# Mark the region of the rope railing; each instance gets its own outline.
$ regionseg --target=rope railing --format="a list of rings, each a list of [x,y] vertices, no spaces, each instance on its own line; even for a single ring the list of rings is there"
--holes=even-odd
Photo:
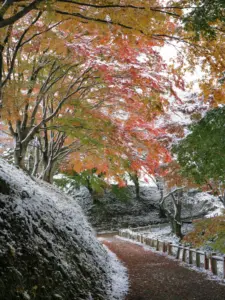
[[[219,256],[214,252],[208,252],[193,248],[180,244],[174,244],[170,242],[162,241],[157,239],[153,239],[148,237],[144,234],[140,232],[135,232],[130,229],[123,229],[119,231],[119,236],[136,241],[156,249],[156,250],[164,253],[190,265],[195,266],[198,268],[203,268],[206,270],[211,271],[212,274],[216,275],[225,279],[225,256]]]

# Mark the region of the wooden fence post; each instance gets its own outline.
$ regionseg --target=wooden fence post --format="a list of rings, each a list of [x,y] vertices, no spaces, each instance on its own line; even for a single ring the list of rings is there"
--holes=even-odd
[[[191,265],[193,262],[193,254],[192,256],[193,253],[190,247],[189,246],[188,252],[189,250],[189,264]]]
[[[176,257],[176,259],[179,259],[180,253],[180,247],[182,246],[178,245]]]
[[[147,236],[143,235],[143,243],[146,244],[146,237]]]
[[[154,249],[155,245],[154,244],[155,240],[153,239],[151,239],[151,247],[153,247]]]
[[[225,280],[225,254],[223,257],[223,277]]]
[[[210,266],[211,272],[215,275],[217,275],[217,263],[216,259],[212,258],[214,257],[212,256],[217,254],[215,252],[211,252],[213,253],[210,253]]]
[[[187,248],[183,247],[182,260],[184,263],[186,260],[186,249]]]
[[[157,238],[156,245],[156,251],[159,251],[159,240]]]
[[[200,249],[196,249],[196,267],[200,267],[200,253],[197,251]]]
[[[164,240],[163,242],[163,253],[167,252],[166,251],[166,244]]]
[[[204,252],[204,267],[207,271],[209,268],[209,260],[206,252]]]
[[[171,250],[172,246],[171,247],[172,243],[168,243],[167,245],[169,245],[167,247],[168,255],[172,255],[172,248]]]

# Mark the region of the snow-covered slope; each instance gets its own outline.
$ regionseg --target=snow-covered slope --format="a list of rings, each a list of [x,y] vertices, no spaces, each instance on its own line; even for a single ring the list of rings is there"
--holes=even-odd
[[[51,185],[32,179],[19,170],[0,159],[0,280],[0,300],[25,299],[50,299],[76,300],[83,299],[114,299],[109,291],[111,287],[110,268],[110,259],[107,252],[95,237],[80,208],[73,200]]]
[[[159,192],[155,187],[140,186],[140,200],[137,201],[134,186],[130,186],[126,189],[127,199],[122,199],[109,190],[105,190],[104,194],[98,196],[98,199],[93,202],[93,200],[85,186],[78,189],[73,188],[67,189],[67,193],[73,197],[75,202],[80,204],[88,218],[89,221],[98,232],[110,230],[117,230],[121,228],[144,226],[149,224],[165,222],[165,220],[159,218],[159,201],[160,197]]]
[[[117,230],[123,228],[144,226],[152,224],[168,222],[168,220],[164,218],[160,218],[159,211],[160,192],[155,188],[150,186],[140,186],[140,198],[138,201],[136,198],[135,190],[133,186],[129,186],[126,191],[128,196],[128,199],[121,201],[111,190],[106,190],[103,195],[99,195],[97,200],[93,201],[92,197],[85,187],[81,187],[77,189],[72,186],[66,186],[65,191],[74,198],[74,202],[79,203],[91,224],[98,231]],[[181,215],[183,220],[187,219],[187,221],[209,215],[213,215],[221,213],[223,206],[218,198],[205,192],[199,192],[196,190],[191,190],[184,194],[182,201],[182,213]],[[171,211],[173,211],[172,199],[167,198],[164,205]]]

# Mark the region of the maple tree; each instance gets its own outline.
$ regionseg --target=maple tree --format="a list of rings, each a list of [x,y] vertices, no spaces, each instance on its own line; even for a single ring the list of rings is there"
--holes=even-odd
[[[67,27],[71,29],[81,22],[84,28],[87,24],[100,29],[103,26],[101,30],[107,31],[108,27],[115,26],[119,27],[131,37],[134,32],[136,36],[141,33],[159,42],[169,42],[173,41],[179,44],[180,42],[184,43],[186,51],[189,51],[189,57],[193,67],[195,58],[201,57],[205,56],[208,63],[213,64],[213,60],[209,56],[216,58],[218,64],[222,53],[216,49],[215,45],[210,45],[206,42],[198,44],[194,42],[196,31],[205,29],[197,25],[202,19],[213,31],[212,21],[212,17],[214,22],[222,22],[223,10],[223,1],[217,0],[218,8],[212,7],[209,1],[194,1],[190,0],[178,1],[166,1],[162,3],[155,0],[150,3],[146,0],[138,1],[122,0],[124,1],[93,1],[89,0],[85,1],[66,0],[50,1],[43,0],[25,1],[2,1],[2,6],[0,12],[2,19],[0,23],[0,28],[4,28],[23,18],[29,13],[35,11],[40,11],[46,19],[62,20],[69,19],[70,25]],[[192,25],[184,28],[183,23]],[[201,18],[193,17],[201,14]],[[219,25],[220,33],[223,32]],[[188,7],[190,13],[186,13]],[[186,32],[187,28],[190,32]]]
[[[68,35],[68,26],[59,22],[47,25],[42,23],[41,15],[31,16],[27,19],[23,19],[16,39],[13,31],[7,35],[7,42],[3,54],[7,72],[3,73],[2,89],[3,93],[3,118],[7,119],[10,131],[16,142],[15,155],[15,162],[25,169],[25,154],[35,139],[34,145],[36,158],[42,153],[44,160],[44,170],[48,169],[49,159],[54,160],[53,156],[59,158],[72,152],[71,145],[77,145],[78,138],[63,147],[64,143],[69,141],[67,135],[74,136],[71,130],[78,126],[80,132],[84,122],[89,123],[89,131],[99,117],[103,126],[104,121],[110,123],[116,128],[114,133],[116,137],[113,142],[118,148],[114,155],[118,158],[131,140],[139,138],[140,150],[143,145],[145,152],[155,144],[147,133],[154,136],[154,125],[147,122],[162,112],[168,101],[161,95],[166,92],[176,95],[173,89],[173,83],[163,75],[158,74],[165,71],[166,67],[157,51],[152,48],[156,43],[149,42],[145,39],[136,41],[135,46],[129,43],[127,36],[123,37],[119,31],[110,31],[102,40],[102,44],[95,48],[101,34],[98,34],[96,41],[91,40],[89,35],[84,34],[73,32],[75,43],[71,43],[71,37],[64,41],[60,41],[60,35]],[[144,164],[149,167],[150,158],[137,160],[134,149],[130,149],[133,154],[126,154],[126,161],[130,155],[132,167],[139,168]],[[50,43],[45,41],[42,35],[47,35],[48,40],[55,39],[59,40],[59,44],[54,49],[54,54],[48,48]],[[70,98],[76,94],[77,98],[82,98],[82,102],[77,100],[77,106],[67,98],[62,96],[70,91]],[[88,114],[93,117],[86,122],[84,114]],[[117,116],[127,114],[128,120],[124,120]],[[141,52],[144,56],[144,61],[141,61],[138,56]],[[74,61],[76,52],[79,52],[76,64]],[[74,76],[74,82],[70,82],[72,71]],[[37,167],[33,167],[33,174],[37,173]],[[98,143],[101,144],[102,136],[98,137]],[[112,139],[104,137],[108,144]],[[55,131],[60,129],[60,133],[53,133],[53,127]],[[68,54],[64,59],[65,49]],[[84,61],[84,56],[90,58]],[[58,87],[63,82],[64,87]],[[55,149],[55,154],[50,150]],[[65,84],[68,80],[67,89]],[[52,32],[53,28],[58,30]],[[154,155],[151,158],[154,162]],[[111,47],[109,51],[108,43]],[[66,107],[62,105],[66,102]],[[55,141],[58,146],[54,146]],[[87,132],[88,128],[82,133]],[[59,57],[62,61],[58,61]]]
[[[72,17],[76,20],[96,21],[95,22],[118,25],[126,29],[136,29],[143,32],[148,31],[148,27],[152,27],[152,22],[151,18],[152,14],[159,14],[162,20],[164,15],[174,15],[169,10],[174,7],[165,7],[160,5],[160,1],[155,1],[151,4],[145,0],[131,2],[130,0],[120,1],[100,0],[96,1],[90,0],[83,1],[67,0],[59,0],[53,1],[49,0],[17,1],[9,0],[7,1],[1,1],[2,5],[0,12],[1,17],[0,28],[11,25],[28,14],[30,12],[34,10],[45,11],[52,13],[57,17],[68,16]],[[143,21],[140,23],[136,18],[136,13],[139,13],[139,19]],[[106,18],[107,14],[111,17]]]
[[[205,55],[207,61],[214,70],[212,74],[218,74],[213,61],[208,59],[216,47],[211,46],[209,51],[204,49],[200,51],[192,37],[188,37],[182,26],[175,26],[174,20],[183,18],[183,8],[187,6],[187,1],[177,6],[170,4],[160,5],[156,0],[150,6],[148,1],[101,1],[31,1],[2,1],[0,26],[2,34],[1,45],[0,80],[3,118],[8,120],[9,129],[16,142],[15,153],[15,162],[25,168],[25,155],[35,139],[40,141],[34,144],[32,152],[45,158],[43,170],[47,170],[50,161],[55,157],[62,159],[82,146],[82,151],[71,157],[72,161],[76,159],[82,160],[83,167],[76,163],[75,169],[94,168],[92,159],[104,169],[118,178],[128,169],[135,173],[142,169],[153,174],[158,167],[159,161],[170,160],[168,150],[163,147],[158,138],[163,135],[163,130],[156,129],[153,121],[156,116],[163,112],[168,104],[168,98],[172,96],[178,99],[173,85],[183,89],[183,82],[178,71],[168,70],[156,48],[163,46],[165,41],[183,42],[188,52],[192,66],[199,55]],[[65,99],[66,88],[71,89],[69,82],[72,71],[77,74],[74,79],[77,84],[73,95]],[[104,130],[99,132],[98,117],[103,123],[110,130],[108,135]],[[92,126],[92,132],[89,139],[92,143],[86,144],[85,137]],[[78,99],[76,108],[72,99],[75,94]],[[57,70],[52,77],[51,72],[54,64]],[[42,96],[45,79],[50,88],[46,87]],[[210,85],[213,85],[213,77],[209,76]],[[75,136],[72,131],[73,126],[77,128]],[[170,71],[173,76],[166,76]],[[36,173],[37,167],[31,172]],[[63,82],[64,88],[59,86]],[[78,88],[81,81],[83,85]],[[111,144],[116,145],[110,149]],[[88,120],[87,115],[91,116]]]

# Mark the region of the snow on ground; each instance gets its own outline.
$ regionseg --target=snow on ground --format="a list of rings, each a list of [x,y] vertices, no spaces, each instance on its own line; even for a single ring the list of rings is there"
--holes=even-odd
[[[170,242],[174,244],[179,244],[180,240],[176,235],[172,233],[170,224],[163,224],[159,225],[153,225],[151,229],[152,230],[146,229],[146,231],[141,230],[141,234],[148,238],[149,238],[161,241]],[[192,224],[184,224],[182,227],[182,233],[185,234],[186,234],[194,229]],[[133,231],[128,229],[125,230],[128,231],[132,234]]]
[[[158,239],[160,241],[170,242],[175,244],[179,244],[180,240],[176,235],[172,233],[170,224],[169,225],[165,227],[160,229],[161,228],[155,228],[154,231],[148,232],[145,233],[146,237],[154,239]],[[194,225],[192,224],[183,224],[182,227],[182,232],[184,235],[190,232],[194,229]]]
[[[103,244],[104,248],[108,251],[109,257],[108,261],[111,268],[109,275],[112,279],[112,287],[110,300],[123,300],[128,292],[129,286],[128,276],[126,267],[118,260],[117,256],[104,245]],[[97,238],[100,240],[104,240],[104,238]]]
[[[208,281],[209,280],[217,281],[220,285],[221,284],[225,285],[225,279],[223,279],[220,277],[212,274],[209,270],[205,270],[204,268],[197,268],[197,267],[193,265],[188,265],[190,264],[181,261],[177,259],[173,256],[167,255],[167,253],[159,252],[161,251],[156,251],[156,249],[152,247],[130,239],[119,236],[116,236],[116,238],[132,243],[137,245],[142,246],[145,251],[150,251],[156,254],[161,256],[165,256],[169,259],[179,262],[179,266],[180,265],[193,271],[195,271],[199,273],[204,273],[207,277]]]
[[[166,227],[162,229],[159,229],[152,232],[147,232],[146,231],[145,236],[152,239],[158,239],[160,241],[171,242],[175,244],[178,244],[180,239],[175,235],[171,232],[171,227],[169,226]]]

